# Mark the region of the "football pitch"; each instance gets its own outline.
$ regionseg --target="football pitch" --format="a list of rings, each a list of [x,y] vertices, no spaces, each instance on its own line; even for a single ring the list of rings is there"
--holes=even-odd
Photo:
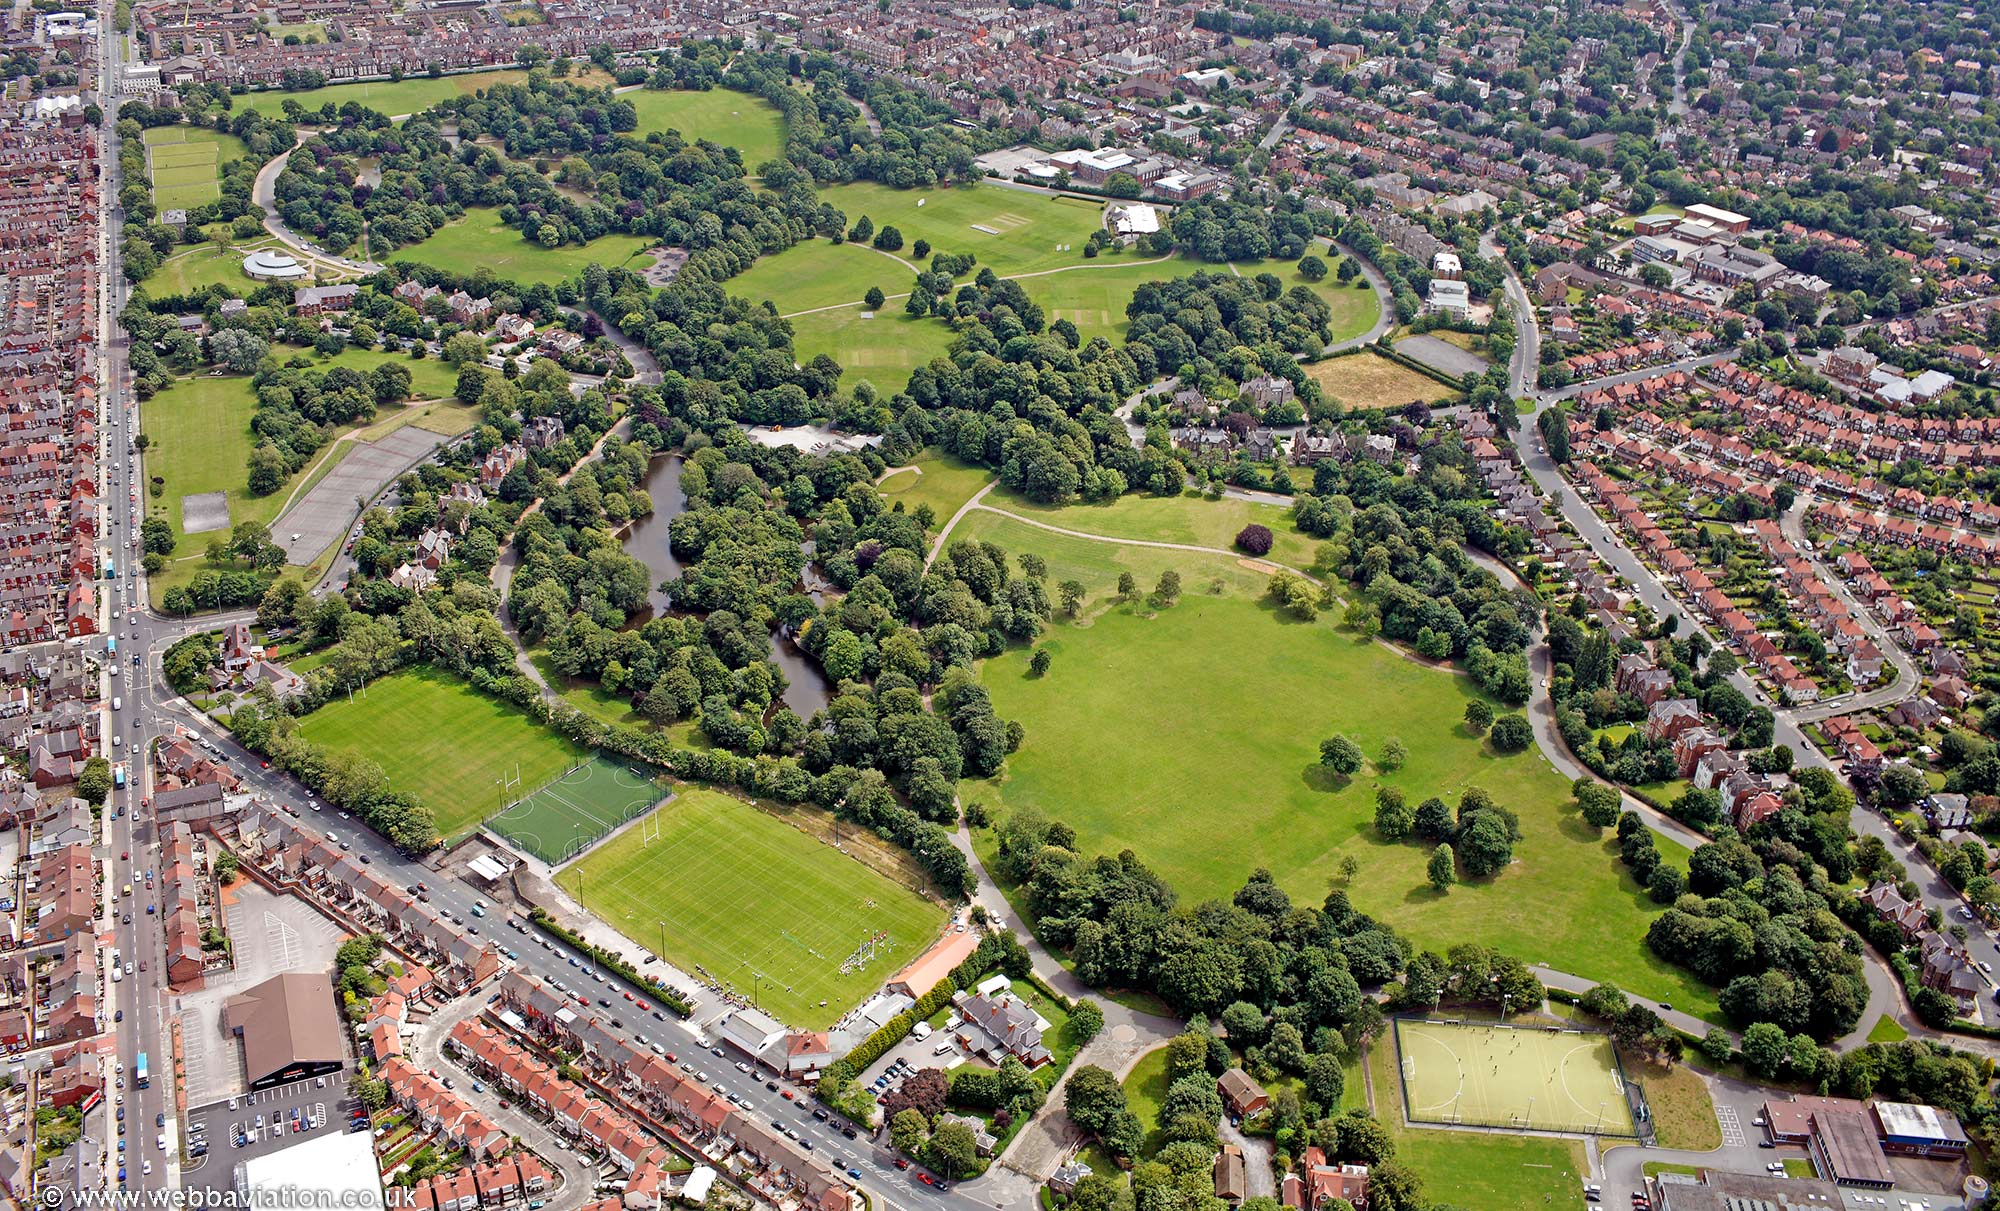
[[[747,802],[707,789],[682,786],[671,801],[556,874],[557,882],[606,923],[692,974],[725,985],[793,1027],[823,1030],[929,945],[944,925],[945,908]]]
[[[1408,1116],[1414,1121],[1632,1137],[1637,1135],[1622,1073],[1609,1036],[1591,1031],[1397,1018],[1395,1032]]]
[[[487,826],[521,848],[553,866],[564,861],[661,800],[666,792],[652,777],[622,762],[594,755],[488,820]]]

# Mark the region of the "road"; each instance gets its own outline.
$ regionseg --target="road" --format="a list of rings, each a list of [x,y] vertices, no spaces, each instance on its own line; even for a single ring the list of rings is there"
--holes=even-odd
[[[1509,366],[1509,393],[1516,398],[1527,396],[1533,389],[1538,376],[1540,338],[1533,304],[1519,276],[1492,233],[1481,235],[1478,247],[1481,256],[1498,261],[1503,270],[1505,290],[1509,303],[1516,339]]]

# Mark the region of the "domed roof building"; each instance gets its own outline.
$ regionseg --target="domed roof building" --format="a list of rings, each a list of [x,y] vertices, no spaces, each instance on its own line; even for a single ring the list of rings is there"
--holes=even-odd
[[[257,251],[244,259],[243,272],[255,281],[292,281],[305,279],[308,275],[308,270],[292,256],[280,249],[268,248]]]

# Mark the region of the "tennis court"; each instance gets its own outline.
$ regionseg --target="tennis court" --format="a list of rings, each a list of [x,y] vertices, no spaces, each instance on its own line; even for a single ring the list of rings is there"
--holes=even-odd
[[[1395,1030],[1406,1105],[1413,1121],[1633,1137],[1637,1136],[1622,1070],[1608,1034],[1571,1029],[1442,1020],[1396,1019]]]
[[[556,779],[515,802],[487,821],[487,826],[519,848],[553,866],[573,856],[666,797],[664,787],[648,773],[600,755],[591,756]]]

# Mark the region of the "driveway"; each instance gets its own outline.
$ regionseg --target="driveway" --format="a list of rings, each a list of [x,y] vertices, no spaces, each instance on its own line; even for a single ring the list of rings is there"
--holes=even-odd
[[[1434,336],[1420,335],[1403,338],[1393,343],[1396,351],[1431,366],[1444,373],[1458,376],[1483,373],[1491,364],[1487,358]]]

